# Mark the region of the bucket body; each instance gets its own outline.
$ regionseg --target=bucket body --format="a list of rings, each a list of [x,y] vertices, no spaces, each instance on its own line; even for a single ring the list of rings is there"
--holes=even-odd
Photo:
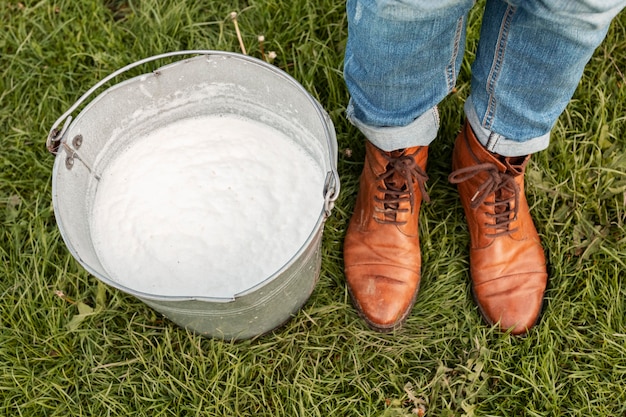
[[[295,80],[279,69],[260,60],[233,53],[213,51],[189,51],[200,55],[164,66],[155,71],[126,80],[107,89],[89,102],[73,120],[66,114],[55,124],[48,139],[56,153],[52,182],[52,199],[58,226],[65,243],[74,258],[90,273],[105,283],[138,298],[177,324],[201,335],[229,340],[249,338],[266,333],[287,321],[309,299],[319,277],[321,261],[321,239],[324,223],[339,192],[339,182],[336,167],[337,144],[332,123],[320,105]],[[151,131],[183,119],[216,114],[233,114],[261,122],[279,130],[290,138],[315,161],[326,175],[325,188],[319,191],[325,202],[315,226],[304,244],[285,265],[269,277],[262,277],[255,286],[229,298],[199,297],[189,294],[169,296],[140,292],[111,279],[102,265],[95,250],[90,228],[94,199],[101,172],[128,146],[130,141]],[[170,55],[165,54],[145,60],[149,61]],[[62,131],[57,128],[61,121],[65,121]],[[96,89],[92,88],[79,101]]]

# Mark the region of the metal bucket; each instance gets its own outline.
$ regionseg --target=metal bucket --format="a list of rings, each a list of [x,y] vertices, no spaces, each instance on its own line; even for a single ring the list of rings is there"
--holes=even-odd
[[[263,61],[243,55],[216,51],[195,50],[172,52],[147,58],[124,67],[105,78],[90,89],[53,125],[47,140],[47,147],[55,156],[52,180],[52,199],[58,227],[66,245],[73,256],[87,271],[105,283],[138,298],[177,324],[205,336],[226,339],[246,339],[269,332],[289,320],[308,300],[319,278],[321,258],[321,237],[325,220],[329,216],[340,187],[336,166],[337,144],[333,125],[325,111],[297,81],[279,69]],[[192,294],[165,296],[137,291],[111,279],[102,265],[94,248],[90,227],[93,201],[102,167],[112,160],[128,139],[185,118],[224,113],[241,115],[281,129],[315,159],[327,174],[324,189],[319,190],[325,203],[314,228],[303,245],[285,265],[269,277],[261,277],[258,284],[229,298],[211,297],[197,297]],[[110,87],[89,102],[73,121],[71,114],[98,89],[115,77],[137,66],[160,59],[180,55],[197,55],[162,67],[153,72],[132,78]]]

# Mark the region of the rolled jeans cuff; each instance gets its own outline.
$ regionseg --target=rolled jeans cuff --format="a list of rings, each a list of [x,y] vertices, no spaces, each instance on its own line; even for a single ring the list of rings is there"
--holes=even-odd
[[[404,126],[371,126],[364,123],[355,116],[354,107],[351,101],[346,110],[348,120],[361,131],[370,142],[381,150],[389,152],[395,150],[418,146],[427,146],[436,138],[440,123],[438,110],[436,106],[430,109],[409,124]]]
[[[540,136],[521,141],[512,140],[502,135],[481,126],[481,122],[473,104],[471,94],[465,102],[464,109],[467,120],[479,142],[489,151],[496,154],[507,157],[513,157],[526,155],[541,151],[548,147],[550,138],[550,132]]]

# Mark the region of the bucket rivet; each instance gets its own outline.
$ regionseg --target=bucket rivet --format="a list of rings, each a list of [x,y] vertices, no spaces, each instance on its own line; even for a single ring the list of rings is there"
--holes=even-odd
[[[74,148],[78,149],[82,144],[83,140],[83,137],[80,133],[73,138],[72,143],[74,147]]]
[[[65,164],[67,169],[70,170],[74,165],[74,159],[72,156],[68,156],[65,160]]]

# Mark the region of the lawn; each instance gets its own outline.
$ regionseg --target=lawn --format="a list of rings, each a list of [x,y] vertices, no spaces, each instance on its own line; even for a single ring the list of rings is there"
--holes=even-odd
[[[353,205],[364,153],[363,138],[344,118],[348,96],[342,77],[342,59],[348,29],[342,0],[163,1],[82,0],[18,1],[0,0],[0,126],[2,134],[0,157],[0,416],[403,416],[626,416],[626,72],[626,14],[621,14],[594,55],[571,102],[554,129],[550,149],[534,155],[527,176],[527,194],[549,261],[550,280],[545,312],[540,323],[524,339],[502,334],[483,324],[469,292],[468,265],[468,234],[455,188],[447,182],[453,141],[462,121],[462,105],[469,88],[469,70],[478,37],[482,2],[471,12],[467,50],[456,92],[441,104],[443,127],[430,152],[428,189],[432,202],[423,206],[420,226],[423,255],[423,281],[417,303],[403,330],[385,336],[367,329],[352,307],[343,281],[341,244]],[[169,51],[201,48],[241,52],[234,24],[228,15],[238,11],[238,24],[248,55],[262,57],[258,36],[264,35],[263,52],[276,54],[273,64],[295,77],[328,110],[337,130],[342,193],[325,227],[321,279],[308,303],[289,323],[270,334],[247,341],[231,342],[202,338],[176,326],[133,297],[98,282],[73,260],[58,232],[51,203],[52,158],[44,144],[50,127],[87,89],[113,71],[139,59]],[[155,70],[155,64],[126,76]]]

